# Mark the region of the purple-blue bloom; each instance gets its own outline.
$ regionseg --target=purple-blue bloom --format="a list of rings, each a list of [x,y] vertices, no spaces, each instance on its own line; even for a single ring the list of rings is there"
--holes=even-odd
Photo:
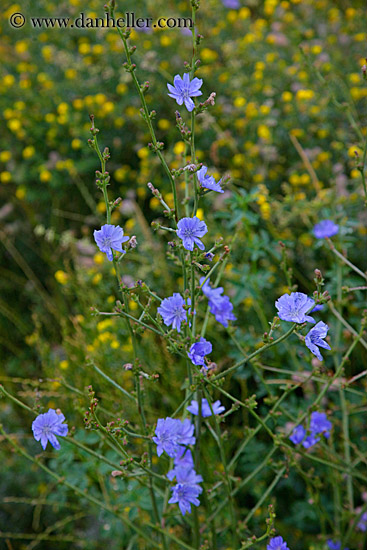
[[[177,74],[174,78],[174,86],[167,84],[169,91],[168,95],[174,99],[175,99],[178,105],[182,105],[184,101],[187,110],[190,112],[194,109],[195,105],[191,97],[196,97],[202,95],[200,89],[203,83],[202,79],[195,78],[190,81],[190,77],[188,73],[184,73],[183,78]]]
[[[275,305],[278,310],[278,315],[280,319],[296,323],[301,323],[308,322],[315,323],[314,319],[306,313],[315,305],[314,299],[309,298],[306,294],[299,292],[293,292],[290,294],[283,294],[275,303]]]
[[[335,541],[335,543],[332,539],[328,539],[327,542],[327,543],[329,550],[341,550],[341,541]],[[349,549],[345,547],[344,550],[349,550]]]
[[[203,398],[202,403],[201,413],[202,417],[208,417],[212,415],[210,407],[207,399]],[[190,405],[186,408],[191,414],[195,415],[199,415],[199,406],[197,400],[192,400]],[[220,400],[216,400],[212,405],[213,412],[216,416],[216,414],[220,414],[225,411],[225,407],[221,405]]]
[[[313,231],[316,238],[325,238],[329,237],[329,238],[335,235],[339,232],[339,226],[332,221],[330,220],[323,220],[314,226]]]
[[[315,411],[311,413],[310,426],[310,431],[314,434],[323,434],[327,439],[330,435],[329,431],[332,427],[332,423],[327,419],[326,413],[322,413]]]
[[[182,421],[179,421],[180,425],[178,439],[178,443],[181,445],[191,445],[195,444],[194,427],[194,426],[188,418]]]
[[[203,188],[206,188],[220,193],[224,193],[224,190],[221,188],[220,183],[221,185],[221,180],[217,183],[214,178],[213,176],[206,175],[208,169],[206,166],[202,166],[202,168],[197,172],[197,176],[200,183]]]
[[[183,218],[178,222],[177,227],[177,236],[182,239],[184,248],[189,251],[193,251],[195,243],[201,251],[202,250],[206,249],[200,239],[202,237],[206,234],[208,230],[205,222],[200,220],[196,215],[192,218],[188,217]]]
[[[209,279],[202,285],[202,290],[204,294],[209,300],[209,306],[211,313],[215,316],[216,320],[227,328],[229,320],[236,320],[236,318],[232,312],[233,306],[230,301],[228,296],[222,296],[223,289],[222,287],[214,288],[210,287],[210,281]],[[205,278],[203,276],[200,280],[200,284],[202,284]]]
[[[300,425],[295,428],[294,429],[290,437],[289,438],[295,445],[300,444],[304,439],[306,435],[306,429],[301,425]]]
[[[366,532],[367,530],[367,512],[366,512],[364,513],[363,513],[357,525],[357,529],[358,529],[361,531]]]
[[[240,3],[239,0],[222,0],[223,5],[228,8],[231,9],[237,9],[240,7]]]
[[[316,437],[318,436],[314,433],[311,433],[310,435],[306,437],[302,444],[305,449],[307,449],[313,446],[320,441],[320,437]]]
[[[188,418],[181,422],[179,419],[173,419],[169,417],[165,419],[160,419],[158,420],[155,432],[156,436],[151,439],[157,444],[157,453],[159,457],[164,451],[171,457],[175,457],[179,450],[181,445],[189,445],[195,443],[194,430],[194,426]]]
[[[188,351],[188,356],[194,365],[199,366],[205,366],[204,357],[212,352],[212,344],[208,341],[205,338],[201,337],[199,342],[196,342],[191,345],[189,353]]]
[[[331,349],[328,343],[323,340],[326,336],[329,328],[327,324],[320,320],[309,332],[305,338],[305,343],[309,350],[321,361],[323,361],[323,358],[320,352],[319,347],[329,350]]]
[[[112,249],[122,253],[126,253],[122,248],[122,243],[128,241],[130,237],[124,236],[123,230],[120,226],[116,226],[109,224],[104,224],[100,230],[94,230],[94,237],[95,241],[101,252],[106,253],[108,260],[112,262],[113,258]]]
[[[36,441],[41,441],[42,448],[45,450],[48,442],[49,441],[56,450],[60,450],[60,444],[56,437],[56,435],[65,437],[68,432],[68,425],[63,423],[66,417],[62,414],[58,414],[54,409],[49,409],[48,412],[38,415],[32,424],[32,429],[34,437]]]
[[[194,504],[195,506],[199,506],[200,502],[197,497],[201,494],[202,490],[200,486],[196,484],[183,483],[179,483],[170,489],[173,493],[171,499],[167,502],[172,503],[178,503],[182,515],[185,515],[186,512],[191,513],[191,504]]]
[[[173,419],[169,417],[165,419],[160,419],[158,420],[155,432],[156,436],[151,439],[156,443],[157,447],[157,455],[161,456],[163,452],[166,452],[170,457],[174,457],[177,451],[179,446],[178,440],[179,438],[180,426],[181,423],[179,419]]]
[[[174,293],[173,296],[164,299],[161,303],[157,310],[160,315],[161,315],[166,326],[171,326],[179,332],[181,327],[181,322],[185,321],[187,315],[185,309],[182,307],[185,305],[185,301],[179,293]],[[190,303],[190,300],[187,301]]]
[[[272,538],[269,542],[267,546],[267,550],[289,550],[289,549],[286,542],[285,542],[281,536],[277,536],[277,537]]]
[[[318,311],[322,311],[324,307],[323,304],[319,304],[317,305],[312,309],[310,313],[313,313]]]
[[[174,458],[174,463],[175,467],[167,473],[167,478],[172,481],[176,476],[177,472],[180,470],[194,470],[194,464],[192,455],[191,450],[181,446],[178,449],[176,454]]]
[[[210,311],[215,317],[217,321],[225,327],[228,327],[228,320],[236,320],[236,316],[232,313],[233,307],[228,296],[223,296],[219,303],[215,303],[209,302]]]
[[[223,293],[223,287],[212,288],[210,284],[210,279],[207,279],[203,285],[204,278],[206,277],[202,277],[200,278],[200,282],[201,286],[203,284],[202,289],[203,292],[210,302],[219,304],[222,298],[221,294]]]

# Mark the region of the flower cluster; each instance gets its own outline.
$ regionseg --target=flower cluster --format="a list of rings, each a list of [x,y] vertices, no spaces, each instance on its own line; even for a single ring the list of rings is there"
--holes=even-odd
[[[177,484],[171,488],[172,496],[168,503],[178,503],[180,510],[182,514],[191,513],[191,504],[197,506],[201,503],[198,498],[202,491],[199,483],[203,481],[201,476],[196,474],[191,451],[186,446],[195,444],[194,426],[188,418],[182,421],[168,417],[167,418],[158,420],[155,432],[156,436],[152,438],[157,446],[157,453],[159,457],[164,452],[174,460],[174,468],[168,472],[167,477],[171,481],[176,477]]]
[[[236,320],[236,318],[232,312],[233,306],[230,301],[228,296],[222,295],[223,291],[223,287],[212,288],[210,284],[210,280],[208,278],[203,285],[205,277],[200,278],[200,283],[202,286],[202,290],[204,294],[209,300],[209,307],[211,312],[215,317],[217,321],[225,327],[228,327],[228,320]]]
[[[320,435],[324,435],[325,438],[329,438],[332,424],[327,418],[326,414],[315,411],[316,412],[311,413],[310,422],[308,430],[304,427],[301,424],[294,429],[292,435],[288,438],[296,445],[302,443],[303,447],[307,449],[311,447],[321,440]],[[309,434],[307,436],[307,430]]]

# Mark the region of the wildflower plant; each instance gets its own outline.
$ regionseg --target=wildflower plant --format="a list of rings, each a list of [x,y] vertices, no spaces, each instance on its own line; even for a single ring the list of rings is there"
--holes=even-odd
[[[361,538],[366,529],[365,472],[365,445],[351,439],[356,430],[348,405],[358,410],[366,395],[353,384],[366,376],[349,370],[351,358],[360,347],[366,350],[366,312],[358,308],[358,326],[353,327],[343,318],[343,269],[349,269],[362,280],[356,291],[365,290],[366,274],[342,253],[341,227],[328,219],[312,228],[321,255],[324,250],[339,261],[336,284],[313,264],[314,278],[300,272],[303,292],[297,286],[286,246],[282,241],[276,257],[285,280],[268,317],[256,301],[254,311],[264,329],[256,334],[251,316],[243,314],[245,283],[247,264],[231,279],[230,261],[248,253],[242,224],[252,239],[253,213],[247,210],[251,198],[231,181],[223,188],[222,179],[210,174],[208,157],[199,162],[197,146],[214,113],[216,94],[198,74],[200,70],[199,52],[203,36],[198,33],[196,21],[201,8],[199,0],[191,0],[191,59],[185,63],[183,75],[159,84],[177,104],[171,112],[183,148],[180,165],[173,167],[155,127],[156,111],[150,109],[147,92],[151,85],[141,80],[131,29],[116,27],[125,55],[126,80],[135,88],[149,142],[148,148],[160,175],[146,185],[160,208],[158,219],[151,221],[152,232],[144,225],[138,209],[134,210],[142,226],[139,239],[126,227],[117,226],[114,214],[127,197],[117,197],[109,170],[110,150],[99,143],[105,140],[97,128],[98,112],[91,116],[89,145],[99,163],[95,184],[103,199],[105,223],[90,231],[90,242],[95,241],[96,252],[107,256],[109,270],[103,273],[114,281],[113,299],[90,304],[92,322],[114,327],[123,343],[117,340],[118,360],[110,366],[111,351],[101,354],[102,364],[95,362],[95,344],[88,346],[86,389],[74,387],[63,377],[63,388],[73,396],[69,413],[77,427],[70,429],[69,417],[51,408],[43,413],[43,401],[27,404],[0,385],[2,395],[29,414],[29,430],[45,451],[48,442],[61,454],[67,448],[103,465],[92,487],[82,486],[70,476],[60,474],[46,455],[37,459],[38,447],[27,450],[1,427],[6,442],[65,489],[123,525],[121,537],[132,548],[184,548],[188,550],[266,548],[270,550],[296,550],[298,542],[295,534],[285,535],[286,521],[277,521],[278,499],[301,484],[308,499],[304,504],[320,530],[311,534],[319,548],[345,548]],[[211,200],[219,200],[232,231],[220,238],[211,211]],[[144,264],[148,249],[153,251],[142,279],[126,273],[131,265]],[[151,273],[161,261],[165,269],[158,291],[151,284]],[[259,243],[251,262],[263,261],[273,248],[269,241],[264,252]],[[262,213],[267,213],[268,189],[257,195]],[[238,200],[243,212],[237,219],[226,209]],[[86,430],[97,438],[90,443],[80,436],[82,422]],[[115,18],[115,1],[110,0],[105,8],[110,17]],[[266,125],[258,134],[265,143],[269,138]],[[278,366],[290,356],[293,370]],[[236,1],[222,2],[229,9],[240,9]],[[347,330],[346,346],[342,347],[342,331]],[[336,293],[323,289],[327,282]],[[283,376],[269,379],[268,372]],[[268,278],[263,287],[270,294]],[[164,365],[156,371],[156,362]],[[221,200],[228,193],[228,202]]]

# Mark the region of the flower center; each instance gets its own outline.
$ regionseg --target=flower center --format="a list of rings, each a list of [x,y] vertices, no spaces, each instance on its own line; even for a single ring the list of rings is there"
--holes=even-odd
[[[189,228],[187,229],[185,229],[184,233],[186,237],[192,237],[194,234],[193,230]]]
[[[102,245],[103,247],[107,247],[111,248],[111,238],[109,237],[105,237],[107,238],[104,238]]]

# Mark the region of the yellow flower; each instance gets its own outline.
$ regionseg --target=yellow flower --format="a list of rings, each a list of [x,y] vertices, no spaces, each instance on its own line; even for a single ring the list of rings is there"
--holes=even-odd
[[[59,363],[59,367],[63,370],[64,370],[68,369],[69,365],[68,361],[67,360],[63,360]]]
[[[202,208],[198,208],[196,214],[196,215],[200,220],[204,220],[204,212]]]
[[[16,190],[15,194],[16,196],[19,200],[23,200],[25,198],[26,194],[26,188],[23,186],[19,186]]]
[[[178,141],[175,145],[173,149],[174,153],[177,155],[183,154],[185,150],[185,143],[182,141]]]
[[[70,68],[65,71],[65,75],[66,79],[67,79],[71,80],[76,78],[77,76],[77,72],[74,68]]]
[[[63,285],[67,283],[69,277],[67,273],[61,270],[59,270],[55,272],[54,276],[58,283],[63,284]]]
[[[257,130],[257,131],[259,138],[264,139],[262,140],[269,141],[271,138],[271,133],[269,128],[265,125],[260,125]]]
[[[94,255],[93,259],[96,264],[99,265],[103,264],[103,263],[105,259],[105,254],[101,253],[102,252],[98,252]]]
[[[92,284],[97,285],[102,279],[102,275],[101,273],[97,273],[92,279]]]
[[[40,173],[40,181],[44,183],[46,183],[50,181],[52,176],[51,172],[47,170],[42,170]]]
[[[15,119],[10,119],[7,124],[9,129],[13,132],[16,132],[20,130],[21,126],[21,124],[19,120]]]
[[[307,101],[313,98],[314,97],[314,93],[313,90],[307,89],[300,89],[302,90],[298,90],[296,94],[297,99],[301,101]]]
[[[290,91],[287,91],[283,92],[281,97],[284,102],[288,102],[292,101],[293,95]]]
[[[28,49],[28,45],[26,41],[24,40],[20,40],[22,41],[17,41],[15,44],[15,48],[16,52],[21,54],[22,53],[26,52]]]
[[[149,155],[149,149],[147,147],[143,147],[137,151],[137,154],[140,159],[146,159]]]
[[[128,90],[128,89],[127,85],[123,83],[119,83],[116,88],[116,92],[120,95],[121,95],[125,94]]]
[[[23,149],[22,154],[23,158],[27,159],[32,157],[33,156],[35,152],[35,148],[32,146],[28,146]]]
[[[81,148],[82,144],[81,140],[76,138],[74,139],[73,139],[71,143],[71,147],[76,150]]]
[[[8,183],[11,181],[12,177],[11,178],[11,173],[8,171],[4,171],[0,173],[0,179],[1,183],[7,184]]]
[[[8,74],[3,77],[3,82],[5,86],[10,87],[14,84],[15,80],[14,76],[10,74]]]
[[[11,156],[11,152],[9,151],[1,151],[0,154],[0,161],[4,163],[8,162],[10,160]]]
[[[234,101],[234,105],[239,108],[245,105],[246,103],[246,99],[243,97],[236,97]]]
[[[158,122],[158,127],[162,130],[168,130],[170,128],[170,124],[169,120],[165,119],[160,119]]]
[[[203,48],[200,53],[200,59],[204,61],[209,63],[215,61],[218,57],[218,56],[217,52],[208,48]]]

